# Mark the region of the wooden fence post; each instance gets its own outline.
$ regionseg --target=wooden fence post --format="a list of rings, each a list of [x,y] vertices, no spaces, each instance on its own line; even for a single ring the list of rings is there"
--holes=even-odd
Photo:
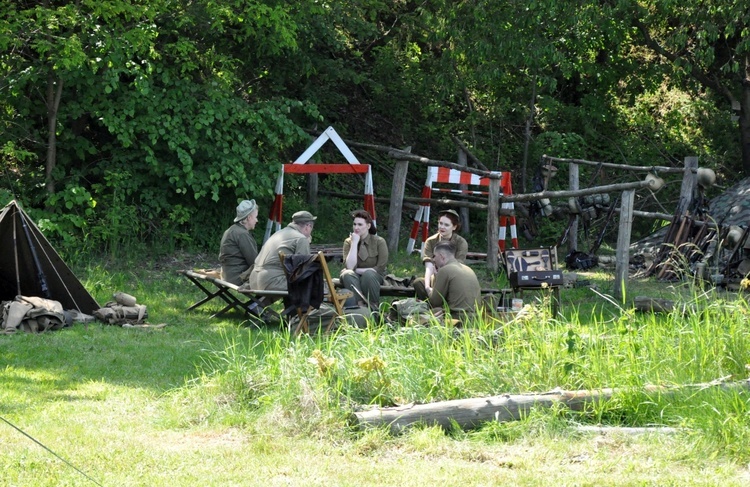
[[[501,179],[490,179],[489,184],[487,234],[487,268],[493,273],[497,273],[498,269],[498,233],[499,227],[498,218],[500,187]]]
[[[568,247],[569,253],[578,250],[578,227],[579,219],[577,215],[570,226],[568,234]],[[579,188],[579,165],[572,162],[569,166],[569,189],[576,192]]]
[[[311,173],[307,175],[306,187],[307,195],[307,202],[313,210],[317,209],[318,205],[318,186],[319,178],[317,173]]]
[[[401,221],[403,210],[403,202],[408,166],[408,161],[404,160],[398,160],[395,165],[393,177],[391,196],[389,210],[387,241],[389,252],[395,253],[398,248]]]
[[[625,300],[629,269],[629,251],[633,218],[633,207],[635,190],[625,190],[622,194],[620,213],[620,220],[618,235],[616,253],[616,262],[613,291],[614,297],[622,303]]]
[[[679,202],[676,215],[682,216],[685,212],[691,208],[695,195],[697,184],[697,175],[695,171],[698,167],[698,156],[685,157],[684,164],[684,170]]]

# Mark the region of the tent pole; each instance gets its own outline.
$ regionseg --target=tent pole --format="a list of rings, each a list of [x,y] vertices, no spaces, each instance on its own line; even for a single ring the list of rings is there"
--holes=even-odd
[[[17,291],[16,295],[21,295],[20,273],[19,266],[18,250],[17,241],[17,228],[16,215],[13,215],[13,245],[14,255],[15,269],[17,285]]]
[[[40,263],[36,249],[36,248],[32,239],[23,214],[21,214],[21,218],[22,226],[24,230],[35,265],[42,292],[45,298],[51,299],[46,277]]]

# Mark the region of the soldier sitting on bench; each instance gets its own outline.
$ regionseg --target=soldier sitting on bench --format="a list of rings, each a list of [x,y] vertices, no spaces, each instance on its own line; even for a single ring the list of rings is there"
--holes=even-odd
[[[472,315],[481,303],[481,288],[478,278],[472,269],[456,259],[456,247],[451,241],[444,241],[435,245],[432,259],[438,271],[435,276],[434,286],[429,292],[429,303],[432,309],[446,307],[453,317],[465,318],[465,315]]]

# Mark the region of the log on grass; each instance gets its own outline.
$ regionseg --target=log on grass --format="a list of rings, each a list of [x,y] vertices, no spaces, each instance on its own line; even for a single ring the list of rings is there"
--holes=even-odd
[[[636,296],[634,299],[634,306],[637,311],[645,312],[664,313],[670,313],[674,308],[674,301],[665,299],[653,298],[646,296]]]
[[[505,422],[518,420],[525,416],[534,408],[562,405],[574,411],[581,411],[594,404],[611,399],[614,395],[627,392],[623,389],[606,388],[598,391],[581,390],[577,391],[554,390],[546,393],[510,394],[481,398],[461,399],[425,404],[413,404],[397,407],[384,408],[355,412],[352,420],[360,430],[388,425],[392,433],[399,433],[416,424],[437,425],[447,430],[457,426],[465,430],[476,428],[489,421]],[[681,386],[663,386],[647,385],[642,388],[642,392],[648,394],[659,394],[662,398],[689,389],[720,388],[726,390],[750,390],[750,380],[726,382],[726,377],[708,383],[692,384]]]
[[[579,433],[584,433],[604,435],[635,435],[652,434],[656,433],[670,435],[677,434],[683,430],[679,428],[655,426],[657,427],[618,427],[596,426],[578,426],[574,430]]]
[[[587,404],[593,401],[608,400],[613,392],[604,390],[600,392],[582,391],[555,391],[537,394],[509,394],[483,398],[461,399],[425,404],[411,404],[405,406],[370,410],[354,413],[360,429],[376,426],[389,425],[392,432],[396,433],[416,424],[439,425],[448,431],[454,424],[465,430],[476,428],[489,421],[505,422],[519,420],[535,407],[551,407],[560,403],[574,410],[580,410]]]

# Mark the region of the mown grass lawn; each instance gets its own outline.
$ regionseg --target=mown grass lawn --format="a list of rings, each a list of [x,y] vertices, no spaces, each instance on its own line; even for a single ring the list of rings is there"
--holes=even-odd
[[[102,304],[117,290],[131,293],[149,308],[149,322],[168,324],[160,330],[127,329],[95,323],[45,334],[0,336],[0,416],[81,470],[76,470],[7,423],[0,421],[0,484],[18,486],[157,485],[748,485],[750,422],[747,393],[706,388],[667,398],[642,394],[644,384],[677,385],[746,379],[750,355],[747,303],[740,297],[654,282],[632,283],[628,293],[678,298],[686,311],[661,316],[633,312],[628,305],[607,301],[611,277],[604,273],[582,275],[599,289],[579,288],[563,291],[564,318],[554,319],[536,306],[527,319],[510,323],[478,324],[467,334],[437,327],[348,329],[331,336],[293,338],[281,330],[246,327],[239,315],[210,320],[208,311],[183,312],[201,294],[174,272],[186,263],[162,261],[110,270],[92,265],[78,273]],[[387,405],[556,389],[622,388],[624,392],[605,404],[595,404],[582,413],[538,409],[516,423],[491,423],[476,431],[449,431],[423,426],[394,437],[384,429],[357,431],[350,423],[351,412],[370,403]],[[666,426],[679,429],[675,434],[581,434],[577,425],[599,425],[623,427]]]

